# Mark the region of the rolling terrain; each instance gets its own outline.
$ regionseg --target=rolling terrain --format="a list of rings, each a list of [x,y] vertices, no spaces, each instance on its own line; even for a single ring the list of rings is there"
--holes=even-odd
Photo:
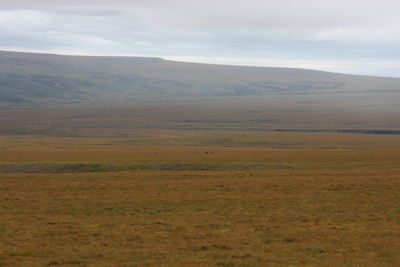
[[[228,99],[233,97],[258,96],[266,96],[270,98],[282,95],[294,97],[301,95],[317,95],[321,96],[351,94],[374,96],[379,95],[383,102],[400,93],[400,79],[348,75],[301,69],[229,66],[189,63],[169,61],[160,58],[118,57],[63,56],[59,55],[8,52],[0,52],[0,107],[38,106],[71,105],[105,105],[126,104],[150,102],[165,102],[189,100],[209,100]]]
[[[286,266],[399,266],[400,206],[400,79],[354,76],[307,70],[223,66],[175,62],[152,58],[81,57],[1,52],[0,57],[0,266],[206,266],[229,267]]]

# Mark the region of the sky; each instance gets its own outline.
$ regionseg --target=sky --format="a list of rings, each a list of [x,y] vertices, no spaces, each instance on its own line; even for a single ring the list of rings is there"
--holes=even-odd
[[[400,1],[394,0],[261,0],[107,0],[0,0],[0,50],[13,51],[40,52],[75,55],[154,56],[172,60],[219,64],[304,68],[346,73],[382,76],[400,77]]]

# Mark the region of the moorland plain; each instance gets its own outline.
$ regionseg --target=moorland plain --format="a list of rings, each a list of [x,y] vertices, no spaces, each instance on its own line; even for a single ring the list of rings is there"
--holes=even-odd
[[[153,104],[118,107],[91,107],[0,110],[0,266],[359,266],[395,266],[399,265],[400,210],[400,139],[395,99],[392,104],[375,106],[373,111],[368,112],[369,98],[355,106],[340,100],[331,106],[319,99],[312,103],[297,99],[280,99],[286,106],[263,105],[262,100],[249,98],[246,102],[211,102],[207,104],[189,103],[157,105]]]
[[[0,165],[1,203],[0,226],[0,264],[6,266],[242,266],[395,266],[399,263],[400,201],[398,194],[400,187],[400,135],[341,134],[337,133],[299,133],[211,131],[155,130],[144,129],[131,136],[120,137],[66,137],[43,135],[5,135],[1,136]]]
[[[0,0],[0,49],[14,49],[22,52],[0,51],[0,267],[39,266],[192,267],[287,267],[400,267],[400,56],[399,49],[400,1],[253,0],[249,1],[81,0],[58,1],[46,0]],[[218,62],[254,65],[250,66],[214,64]],[[184,62],[175,60],[201,61],[209,63]]]

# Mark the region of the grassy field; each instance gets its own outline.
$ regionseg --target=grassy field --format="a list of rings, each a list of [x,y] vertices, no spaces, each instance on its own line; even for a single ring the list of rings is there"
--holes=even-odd
[[[196,101],[171,104],[141,104],[129,106],[111,107],[90,107],[0,110],[0,134],[19,135],[43,135],[57,137],[146,137],[161,136],[181,137],[188,134],[195,135],[204,134],[208,136],[215,135],[224,136],[236,133],[258,132],[262,135],[266,132],[281,130],[290,130],[330,132],[350,131],[354,132],[392,131],[400,135],[400,98],[392,94],[390,100],[381,100],[373,95],[366,97],[348,94],[340,96],[324,95],[305,95],[297,96],[261,97],[248,97],[241,99],[221,101],[213,100],[206,102]]]
[[[98,58],[6,53],[0,55],[0,103],[0,266],[209,266],[232,267],[273,266],[400,266],[400,104],[398,79],[344,75],[305,70],[237,67],[171,62],[148,58]]]
[[[256,266],[398,266],[400,262],[400,196],[400,136],[322,133],[222,132],[151,130],[140,130],[127,137],[62,137],[22,135],[2,135],[0,141],[0,266]]]

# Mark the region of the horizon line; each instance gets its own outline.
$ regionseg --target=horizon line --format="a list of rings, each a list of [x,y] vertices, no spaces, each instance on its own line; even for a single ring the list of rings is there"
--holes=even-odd
[[[37,50],[16,50],[0,49],[0,53],[10,53],[31,54],[44,55],[80,57],[94,57],[135,58],[140,58],[157,59],[181,63],[200,64],[204,65],[225,66],[237,67],[260,68],[287,69],[300,70],[321,72],[344,75],[357,76],[375,77],[379,78],[400,79],[400,76],[394,76],[374,75],[354,73],[348,73],[337,71],[333,71],[325,70],[314,68],[282,66],[255,65],[241,64],[229,63],[201,62],[193,60],[180,60],[177,58],[189,58],[186,56],[158,56],[148,55],[126,54],[106,54],[81,52],[72,52],[50,51],[52,50],[46,52]],[[210,56],[206,58],[218,58]]]

